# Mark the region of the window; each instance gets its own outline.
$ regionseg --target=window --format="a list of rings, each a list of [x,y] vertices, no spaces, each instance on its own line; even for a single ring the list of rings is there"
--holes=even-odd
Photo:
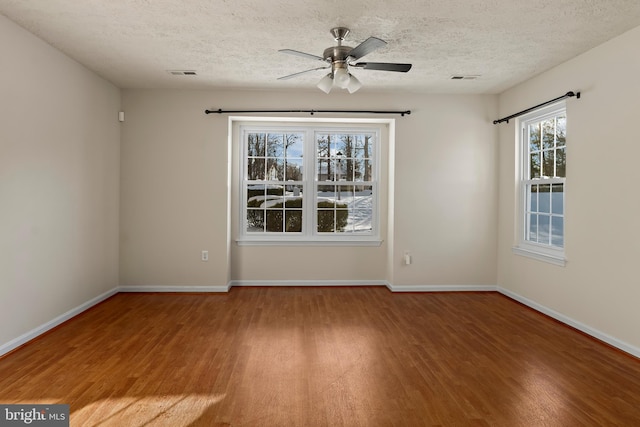
[[[567,121],[565,105],[561,103],[535,112],[523,117],[520,122],[521,148],[520,210],[519,214],[520,234],[516,252],[560,265],[564,265],[565,195],[566,183],[566,127]]]
[[[241,190],[241,214],[239,242],[265,243],[290,242],[336,242],[365,244],[372,243],[379,244],[378,209],[378,197],[380,129],[376,127],[341,127],[302,125],[258,125],[240,126]]]

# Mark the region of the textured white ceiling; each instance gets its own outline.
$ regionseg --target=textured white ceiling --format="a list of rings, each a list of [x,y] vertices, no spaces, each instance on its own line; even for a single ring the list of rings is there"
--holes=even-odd
[[[366,56],[362,61],[414,63],[407,74],[357,69],[351,71],[364,83],[365,89],[386,89],[433,93],[497,93],[590,49],[640,24],[640,1],[636,0],[310,0],[0,0],[0,13],[48,42],[121,88],[239,88],[262,89],[311,88],[326,73],[322,69],[290,80],[277,81],[278,77],[316,67],[318,63],[311,60],[279,53],[278,49],[288,48],[321,56],[324,49],[335,44],[329,30],[336,26],[346,26],[352,30],[345,44],[355,46],[371,35],[384,39],[388,45]],[[196,70],[197,77],[171,76],[166,70]],[[481,75],[477,80],[450,80],[451,75]]]

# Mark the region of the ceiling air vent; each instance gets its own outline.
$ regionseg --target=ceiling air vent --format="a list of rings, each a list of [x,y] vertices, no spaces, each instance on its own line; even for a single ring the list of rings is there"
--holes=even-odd
[[[172,75],[181,76],[195,76],[197,75],[196,71],[192,70],[167,70],[168,73]]]
[[[453,80],[472,80],[476,79],[480,77],[479,75],[455,75],[451,76],[452,81]]]

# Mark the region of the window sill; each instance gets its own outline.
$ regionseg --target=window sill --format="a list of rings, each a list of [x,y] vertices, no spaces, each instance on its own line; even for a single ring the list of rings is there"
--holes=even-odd
[[[311,239],[307,240],[298,239],[294,240],[274,239],[237,239],[235,243],[239,246],[380,246],[383,242],[383,240],[358,240],[354,239],[344,240],[315,240]]]
[[[562,252],[558,251],[558,253],[544,252],[533,249],[517,246],[512,248],[512,252],[515,254],[526,257],[549,263],[555,265],[563,267],[566,265],[566,260]]]

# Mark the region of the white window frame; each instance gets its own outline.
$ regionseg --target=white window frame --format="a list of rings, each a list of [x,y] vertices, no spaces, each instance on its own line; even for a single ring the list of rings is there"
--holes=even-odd
[[[518,120],[516,127],[518,131],[518,162],[518,185],[517,234],[516,242],[512,250],[516,254],[532,258],[560,266],[565,266],[566,262],[565,248],[566,224],[566,214],[567,210],[566,201],[567,184],[566,177],[543,177],[541,169],[541,178],[530,178],[530,144],[528,136],[528,125],[562,114],[566,115],[566,103],[562,101],[521,116]],[[530,200],[527,196],[528,185],[563,184],[563,211],[562,215],[563,221],[563,246],[558,246],[530,241],[526,237],[529,230],[528,221],[530,206]],[[556,214],[551,214],[551,218]]]
[[[381,188],[380,184],[383,179],[381,164],[383,156],[382,142],[383,132],[388,132],[387,120],[372,120],[336,119],[301,123],[297,120],[290,118],[269,118],[263,122],[252,120],[242,121],[238,128],[238,135],[234,140],[239,146],[238,170],[239,214],[237,237],[236,242],[240,245],[331,245],[378,246],[382,243],[380,225]],[[246,136],[249,132],[269,132],[281,131],[292,132],[303,132],[305,143],[303,158],[303,223],[302,232],[247,232],[247,198],[246,161],[247,155]],[[318,179],[316,153],[316,134],[324,132],[355,133],[370,133],[375,135],[373,151],[375,157],[371,165],[373,180],[369,185],[373,186],[372,232],[321,233],[317,232],[317,186],[323,184]]]

